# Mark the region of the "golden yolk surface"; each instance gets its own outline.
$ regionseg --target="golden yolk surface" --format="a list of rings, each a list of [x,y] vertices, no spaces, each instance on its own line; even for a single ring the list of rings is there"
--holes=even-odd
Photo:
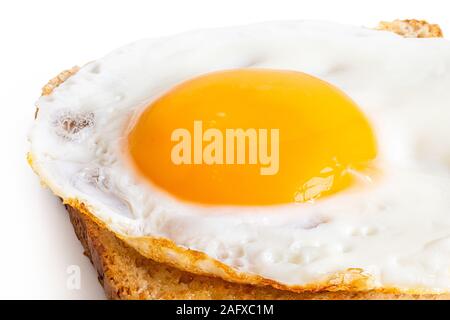
[[[337,88],[317,78],[300,72],[264,69],[238,69],[211,73],[189,80],[175,87],[154,102],[144,110],[129,133],[127,145],[131,160],[141,176],[162,189],[183,200],[205,204],[242,205],[265,205],[309,201],[338,191],[351,185],[353,180],[352,170],[363,170],[376,155],[376,145],[375,138],[369,123],[356,104]]]

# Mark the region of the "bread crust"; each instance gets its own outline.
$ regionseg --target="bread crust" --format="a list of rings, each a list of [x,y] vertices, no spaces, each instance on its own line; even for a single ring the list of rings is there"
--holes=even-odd
[[[226,299],[261,300],[269,299],[300,300],[342,300],[355,299],[359,300],[372,299],[404,299],[425,300],[450,299],[450,294],[434,295],[395,294],[372,291],[351,292],[347,291],[326,291],[297,293],[289,291],[276,289],[270,286],[262,286],[233,283],[214,277],[202,276],[183,271],[163,263],[159,263],[144,257],[105,228],[101,227],[86,214],[70,205],[65,204],[67,210],[76,235],[84,247],[85,253],[92,263],[98,274],[98,278],[104,289],[107,298],[112,299]]]
[[[48,83],[42,88],[42,92],[41,95],[43,96],[50,95],[53,91],[56,88],[70,77],[76,73],[77,73],[80,68],[77,66],[75,66],[70,69],[65,70],[60,73],[55,77],[48,81]]]

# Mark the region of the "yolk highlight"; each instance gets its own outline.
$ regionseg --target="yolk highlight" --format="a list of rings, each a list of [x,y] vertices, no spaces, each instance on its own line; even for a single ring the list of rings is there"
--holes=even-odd
[[[338,89],[322,80],[300,72],[263,69],[238,69],[207,74],[178,85],[153,103],[141,114],[128,136],[128,149],[133,163],[141,175],[155,185],[183,200],[205,204],[244,205],[265,205],[308,201],[342,190],[353,183],[352,170],[364,170],[376,154],[375,138],[369,123],[356,104]],[[241,136],[229,134],[239,132]]]

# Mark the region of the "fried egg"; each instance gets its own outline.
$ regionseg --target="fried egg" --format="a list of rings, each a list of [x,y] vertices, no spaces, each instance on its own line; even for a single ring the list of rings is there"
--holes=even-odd
[[[145,256],[191,272],[219,277],[231,281],[255,284],[267,284],[287,290],[392,290],[397,292],[438,293],[450,290],[450,43],[442,39],[407,39],[388,32],[315,21],[275,22],[223,29],[201,30],[164,38],[141,40],[123,47],[85,66],[49,94],[38,99],[36,120],[29,136],[31,142],[30,163],[46,185],[67,203],[83,211]]]

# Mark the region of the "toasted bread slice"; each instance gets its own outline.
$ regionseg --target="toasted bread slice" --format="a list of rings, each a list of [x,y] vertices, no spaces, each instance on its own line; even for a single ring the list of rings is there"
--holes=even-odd
[[[218,278],[197,275],[182,271],[173,267],[147,259],[119,239],[111,232],[101,227],[88,216],[73,207],[66,205],[76,234],[84,247],[86,256],[88,256],[98,273],[98,279],[103,286],[107,297],[111,299],[259,299],[300,299],[304,300],[319,299],[450,299],[450,295],[416,295],[381,293],[372,291],[362,292],[346,292],[348,291],[297,293],[280,290],[267,286],[259,286],[231,283]]]
[[[183,271],[171,266],[148,259],[126,244],[105,228],[96,223],[89,215],[67,204],[67,209],[76,234],[84,247],[86,256],[90,259],[98,273],[98,279],[103,286],[107,297],[111,299],[309,299],[450,299],[450,294],[434,295],[420,295],[385,293],[378,291],[322,291],[297,293],[289,291],[276,289],[270,286],[260,286],[228,282],[218,278],[198,275]],[[429,24],[425,21],[411,20],[397,20],[393,22],[381,22],[377,29],[394,32],[405,37],[427,38],[432,37],[442,37],[442,32],[438,25]],[[42,95],[51,94],[54,89],[78,71],[79,67],[73,67],[54,78],[43,88]]]

